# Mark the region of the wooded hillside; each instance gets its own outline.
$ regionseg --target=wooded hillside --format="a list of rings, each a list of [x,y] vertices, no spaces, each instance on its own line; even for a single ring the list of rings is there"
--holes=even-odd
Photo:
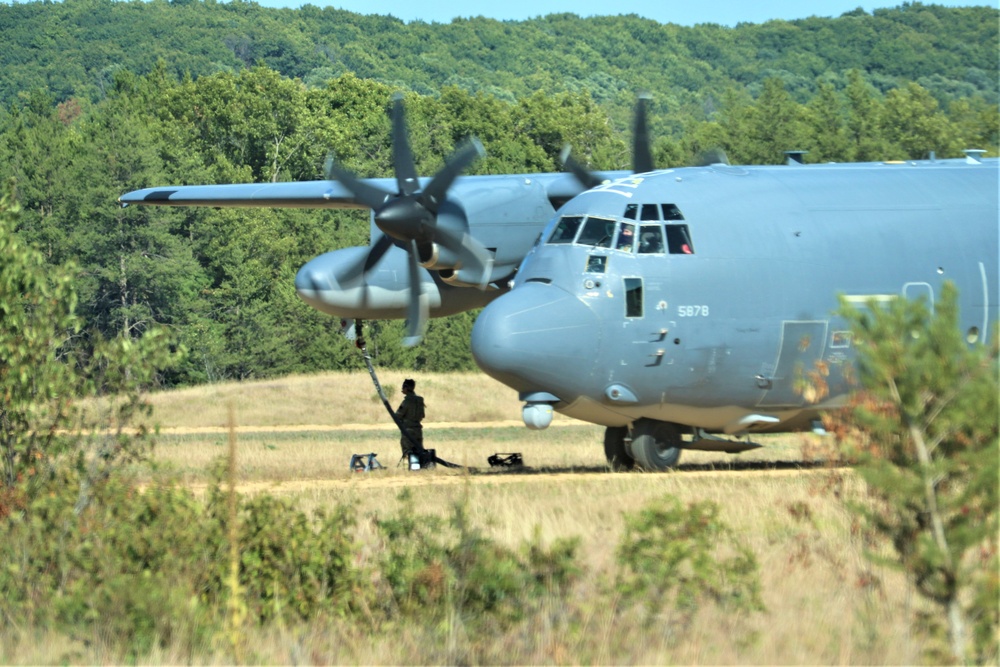
[[[555,14],[527,21],[505,22],[482,18],[457,19],[448,24],[406,23],[389,17],[361,15],[333,8],[272,9],[239,0],[227,3],[191,0],[154,1],[68,0],[61,2],[29,2],[0,5],[0,101],[8,102],[26,89],[47,88],[57,102],[77,96],[95,100],[105,95],[118,69],[147,74],[161,58],[172,76],[201,76],[261,64],[311,85],[321,85],[328,79],[348,72],[422,94],[434,94],[447,84],[511,101],[534,92],[585,92],[595,99],[628,109],[637,90],[656,91],[666,112],[705,102],[731,85],[747,86],[756,95],[765,78],[779,78],[800,103],[817,91],[817,79],[843,84],[847,70],[859,69],[882,93],[907,81],[918,82],[941,100],[980,95],[997,102],[998,10],[985,7],[951,8],[916,2],[868,14],[859,9],[834,19],[819,18],[740,25],[732,29],[710,24],[686,27],[630,16],[580,18],[572,14]]]

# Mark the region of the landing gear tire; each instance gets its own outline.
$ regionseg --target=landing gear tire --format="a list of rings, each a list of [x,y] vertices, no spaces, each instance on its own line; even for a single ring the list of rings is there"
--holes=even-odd
[[[636,462],[628,451],[625,441],[628,431],[627,427],[608,427],[605,432],[604,439],[604,449],[607,460],[610,467],[614,472],[620,472],[632,470]]]
[[[632,429],[631,454],[637,464],[644,470],[654,472],[667,470],[676,466],[680,456],[682,440],[680,431],[677,425],[671,423],[645,419],[640,419],[634,423]]]

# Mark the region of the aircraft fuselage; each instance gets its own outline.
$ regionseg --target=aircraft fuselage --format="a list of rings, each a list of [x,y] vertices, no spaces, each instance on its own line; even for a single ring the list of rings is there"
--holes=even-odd
[[[985,341],[998,318],[998,162],[969,159],[930,162],[758,167],[719,166],[658,171],[621,179],[578,195],[558,211],[520,267],[513,289],[487,306],[476,322],[472,337],[474,355],[485,372],[517,390],[528,404],[544,404],[574,418],[612,427],[625,426],[644,418],[727,434],[805,429],[821,410],[839,404],[848,393],[853,347],[847,324],[835,314],[840,294],[862,307],[869,299],[926,298],[932,306],[945,280],[959,287],[961,325],[969,340]],[[826,391],[815,391],[808,374],[825,368]]]

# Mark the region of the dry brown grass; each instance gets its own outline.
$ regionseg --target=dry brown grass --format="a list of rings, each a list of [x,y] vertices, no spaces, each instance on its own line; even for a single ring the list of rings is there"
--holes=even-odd
[[[238,426],[339,426],[347,424],[385,424],[388,417],[367,372],[354,372],[293,376],[266,381],[209,385],[157,393],[151,396],[158,422],[165,428],[225,427],[227,418],[227,405],[234,404]],[[514,391],[480,373],[443,374],[439,373],[423,373],[416,376],[418,393],[425,398],[429,422],[489,422],[520,419],[520,404]],[[394,408],[402,400],[399,388],[404,377],[413,376],[413,372],[385,371],[378,376]]]
[[[484,639],[486,661],[521,664],[554,663],[713,664],[911,664],[920,661],[922,645],[908,630],[914,604],[900,575],[872,570],[864,556],[864,545],[840,498],[859,494],[858,482],[845,469],[778,469],[762,463],[811,461],[825,446],[816,437],[796,435],[766,438],[767,448],[739,456],[686,452],[681,471],[665,474],[612,474],[604,468],[600,428],[566,420],[541,433],[506,424],[486,428],[476,423],[517,420],[520,406],[512,393],[480,375],[425,375],[417,380],[429,406],[425,441],[446,459],[482,468],[475,473],[442,469],[413,472],[397,467],[399,441],[365,374],[330,374],[251,384],[213,386],[154,395],[159,422],[169,429],[159,439],[155,458],[196,488],[204,488],[211,462],[225,453],[225,434],[170,431],[223,425],[227,402],[234,402],[242,429],[238,450],[238,474],[243,492],[265,491],[294,498],[304,510],[348,503],[356,510],[360,563],[371,563],[379,539],[372,519],[396,513],[404,488],[421,513],[446,514],[456,501],[463,500],[476,523],[501,542],[516,547],[538,531],[547,544],[560,537],[579,536],[581,561],[590,575],[579,587],[574,604],[589,610],[573,633],[565,634],[541,622],[530,641],[504,636]],[[634,628],[614,619],[613,601],[602,598],[599,581],[615,572],[615,548],[622,534],[623,516],[669,493],[685,501],[710,500],[720,505],[724,520],[753,551],[759,561],[766,613],[737,619],[707,607],[682,637],[669,639],[669,622]],[[247,639],[250,655],[264,663],[319,662],[366,664],[455,661],[455,654],[422,653],[426,639],[410,628],[395,628],[373,643],[346,623],[334,621],[297,628],[273,628]],[[519,450],[531,469],[519,473],[484,470],[486,455]],[[368,474],[348,471],[350,454],[376,451],[387,470]],[[255,426],[356,425],[346,429],[253,431]],[[755,470],[732,469],[730,461],[760,460]],[[148,658],[154,663],[186,659],[168,651]],[[395,387],[404,375],[386,373],[385,383]],[[223,663],[226,658],[209,655],[197,660]]]

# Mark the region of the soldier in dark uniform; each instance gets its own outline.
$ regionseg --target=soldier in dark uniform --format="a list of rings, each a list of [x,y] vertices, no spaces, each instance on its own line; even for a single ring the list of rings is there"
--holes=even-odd
[[[422,420],[425,416],[424,399],[415,394],[415,381],[411,379],[405,379],[402,385],[403,400],[399,408],[396,412],[396,416],[409,436],[401,435],[401,445],[403,456],[407,457],[411,453],[420,455],[423,451]]]

